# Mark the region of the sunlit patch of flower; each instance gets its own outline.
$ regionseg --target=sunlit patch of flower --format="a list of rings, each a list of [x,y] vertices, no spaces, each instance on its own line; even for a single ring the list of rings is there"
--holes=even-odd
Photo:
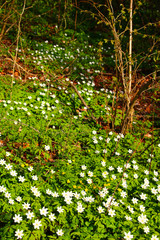
[[[152,235],[151,240],[158,240],[160,239],[156,236],[158,235]]]
[[[34,229],[38,229],[42,226],[41,221],[37,219],[37,221],[36,219],[33,223]]]
[[[108,211],[108,215],[112,217],[116,215],[115,210],[114,210],[110,208]]]
[[[148,220],[146,216],[146,215],[141,214],[138,218],[138,221],[142,224],[144,224],[148,222]]]
[[[50,150],[50,146],[49,145],[45,145],[45,149],[46,151]]]
[[[100,205],[97,209],[99,213],[103,213],[104,211],[104,207],[103,209]]]
[[[21,218],[20,214],[15,214],[15,217],[14,215],[13,219],[15,223],[20,223],[22,220],[22,216]]]
[[[23,208],[27,210],[31,208],[29,203],[25,203],[25,202],[22,204]]]
[[[131,221],[132,219],[133,218],[129,216],[125,216],[126,220]]]
[[[27,218],[31,220],[34,216],[34,213],[30,211],[29,210],[26,214]]]
[[[81,166],[82,170],[86,170],[87,168],[87,166],[83,165]]]
[[[15,233],[15,237],[16,235],[17,239],[22,239],[22,238],[24,234],[23,235],[23,230],[19,230],[19,228]]]
[[[57,207],[57,211],[60,213],[62,213],[64,210],[61,206],[59,207]]]
[[[144,226],[144,228],[143,229],[146,234],[147,234],[151,231],[150,230],[148,226]]]
[[[131,233],[130,230],[127,234],[127,232],[124,232],[124,239],[129,240],[130,240],[134,237]]]
[[[65,233],[61,230],[63,229],[58,229],[56,233],[57,233],[58,236],[61,236]]]
[[[106,178],[108,174],[107,170],[106,172],[105,170],[102,174],[103,177]]]

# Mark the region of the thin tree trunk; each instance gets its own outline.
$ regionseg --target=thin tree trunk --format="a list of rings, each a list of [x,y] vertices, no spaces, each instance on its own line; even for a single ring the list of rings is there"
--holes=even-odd
[[[131,98],[132,82],[132,44],[133,36],[132,38],[133,30],[133,0],[130,0],[130,20],[129,18],[130,23],[129,38],[129,74],[128,91],[128,98],[129,100],[128,105],[130,105]],[[128,125],[127,128],[129,127],[131,130],[132,126],[134,112],[134,108],[132,108],[128,121]]]
[[[133,0],[130,0],[130,29],[129,44],[129,77],[128,92],[129,96],[131,92],[132,76],[132,41],[133,25],[133,19],[132,21],[133,15]]]

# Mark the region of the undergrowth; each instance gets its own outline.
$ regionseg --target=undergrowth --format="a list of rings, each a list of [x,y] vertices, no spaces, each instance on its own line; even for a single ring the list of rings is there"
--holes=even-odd
[[[19,48],[19,57],[28,64],[43,73],[43,75],[31,77],[25,82],[15,79],[12,89],[11,86],[12,77],[1,77],[0,106],[0,167],[0,195],[1,199],[0,204],[1,213],[0,218],[0,231],[2,240],[24,239],[29,240],[45,239],[87,240],[148,239],[155,240],[159,239],[160,201],[160,182],[159,173],[160,145],[158,137],[158,131],[152,131],[153,136],[149,138],[145,137],[145,132],[149,131],[151,123],[147,122],[143,131],[139,127],[139,122],[134,118],[133,133],[122,134],[118,132],[122,119],[122,109],[117,109],[118,113],[115,119],[115,124],[117,131],[111,131],[110,126],[113,118],[112,103],[116,100],[114,90],[95,85],[94,77],[102,71],[103,65],[98,50],[89,45],[85,48],[78,47],[74,41],[67,47],[52,44],[47,42],[33,44],[28,51],[29,59],[24,59]]]

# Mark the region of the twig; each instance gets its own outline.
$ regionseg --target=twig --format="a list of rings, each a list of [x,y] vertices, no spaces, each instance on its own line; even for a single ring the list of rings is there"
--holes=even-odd
[[[35,129],[35,128],[24,123],[18,121],[17,123],[20,123],[18,124],[26,126],[32,129],[40,134],[42,134],[38,131],[40,130]],[[8,119],[5,117],[0,120],[1,122],[3,119],[14,122],[17,121],[12,119]]]
[[[16,65],[17,56],[18,54],[18,47],[20,35],[21,28],[21,24],[22,16],[24,12],[26,3],[26,0],[24,0],[24,3],[22,11],[20,15],[20,17],[18,25],[17,41],[16,48],[16,52],[14,60],[13,69],[13,73],[11,85],[11,89],[13,88],[14,77],[14,73]],[[11,92],[10,97],[10,101],[12,98],[12,91]]]
[[[70,82],[71,86],[72,86],[79,97],[84,106],[89,110],[91,109],[89,107],[84,100],[79,92],[76,87],[72,82]],[[92,112],[91,115],[92,119],[96,121],[97,119],[93,116]]]
[[[31,75],[36,75],[32,73],[31,73],[26,70],[20,65],[17,63],[15,63],[17,66],[25,72]],[[6,60],[14,62],[15,61],[10,58],[6,58]],[[8,53],[12,56],[10,52]]]
[[[154,72],[153,72],[151,73],[150,73],[144,77],[143,77],[140,79],[138,81],[135,85],[132,90],[132,92],[136,89],[137,85],[142,81],[143,81],[143,79],[148,77],[154,74]],[[160,72],[160,70],[157,70],[157,72]],[[149,90],[149,89],[148,88],[148,90]]]

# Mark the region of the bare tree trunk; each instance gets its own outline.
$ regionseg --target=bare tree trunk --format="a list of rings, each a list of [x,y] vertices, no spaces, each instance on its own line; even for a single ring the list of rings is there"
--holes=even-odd
[[[129,39],[129,74],[128,91],[128,100],[129,100],[127,108],[129,107],[131,99],[132,82],[132,42],[133,36],[132,38],[133,28],[133,0],[130,0],[130,17],[129,22],[130,22]],[[134,108],[132,108],[132,112],[131,110],[130,115],[128,120],[129,120],[128,122],[129,128],[132,128],[133,116],[134,112]]]
[[[132,40],[133,26],[133,22],[132,18],[133,12],[133,0],[130,0],[130,29],[129,44],[129,77],[128,92],[129,96],[131,92],[132,76]]]

